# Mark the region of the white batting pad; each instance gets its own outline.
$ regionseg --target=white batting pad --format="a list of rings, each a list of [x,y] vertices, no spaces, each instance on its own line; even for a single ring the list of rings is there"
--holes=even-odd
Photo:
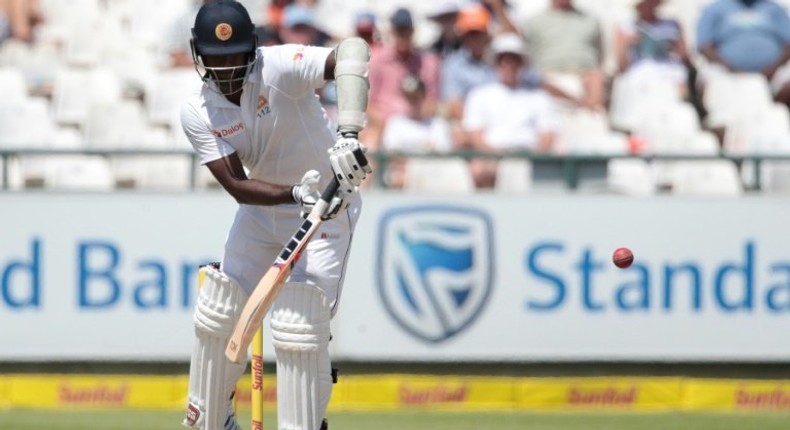
[[[234,430],[238,428],[233,413],[232,398],[237,381],[246,368],[246,360],[241,364],[237,364],[227,359],[224,353],[226,345],[247,298],[247,293],[238,285],[224,274],[208,265],[205,269],[205,279],[198,298],[194,318],[196,340],[191,359],[187,414],[182,425],[201,430]]]
[[[328,350],[330,331],[331,308],[327,299],[321,291],[313,286],[301,283],[286,283],[273,305],[271,321],[272,336],[277,358],[277,379],[278,421],[280,430],[319,430],[331,396],[332,388],[331,365]]]

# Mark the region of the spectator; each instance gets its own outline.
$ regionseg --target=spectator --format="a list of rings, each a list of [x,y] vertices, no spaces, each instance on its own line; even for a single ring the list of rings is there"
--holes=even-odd
[[[492,15],[493,32],[495,34],[512,32],[517,34],[518,30],[510,18],[508,12],[509,5],[507,0],[480,0],[480,2],[488,11]]]
[[[453,148],[451,133],[448,123],[442,118],[434,115],[427,115],[423,108],[426,96],[426,85],[416,77],[409,75],[401,82],[401,90],[409,104],[409,108],[407,114],[393,114],[387,122],[383,131],[382,142],[383,149],[388,151],[409,152],[446,152]],[[388,188],[403,188],[406,159],[392,158],[387,165],[386,179]]]
[[[33,42],[35,28],[45,20],[38,0],[0,0],[0,43],[8,39],[29,43]]]
[[[682,28],[676,20],[658,17],[657,10],[663,0],[637,0],[635,7],[638,16],[635,21],[622,24],[615,29],[615,47],[618,69],[619,73],[628,74],[630,78],[638,79],[667,81],[677,85],[680,93],[684,98],[687,94],[688,85],[688,57]]]
[[[323,46],[327,45],[330,39],[329,35],[317,27],[314,11],[309,7],[298,3],[294,3],[285,7],[283,11],[281,24],[279,32],[279,37],[283,43],[289,43],[314,46]]]
[[[356,35],[366,41],[371,48],[374,49],[380,45],[380,36],[378,33],[376,26],[376,14],[368,10],[360,10],[355,14],[354,21],[354,26]]]
[[[697,30],[697,42],[699,51],[715,66],[731,72],[762,73],[770,83],[776,101],[790,105],[790,70],[781,67],[790,59],[790,19],[786,10],[779,4],[771,0],[716,0],[702,11]]]
[[[473,89],[467,98],[464,109],[463,126],[469,135],[467,148],[494,153],[518,150],[545,152],[551,150],[554,143],[558,120],[554,113],[551,98],[547,92],[538,87],[529,85],[522,79],[523,71],[528,66],[525,47],[521,37],[514,33],[505,33],[495,37],[492,42],[492,50],[494,54],[498,80],[494,82]],[[477,188],[489,188],[495,186],[497,162],[486,159],[475,159],[470,162],[471,173]]]
[[[293,0],[271,0],[265,11],[267,26],[270,32],[279,33],[279,30],[282,25],[284,10],[287,6],[293,3]]]
[[[439,35],[435,41],[430,45],[430,50],[441,58],[445,58],[456,51],[461,47],[461,38],[457,31],[456,25],[456,21],[460,8],[459,0],[448,0],[439,3],[428,13],[427,17],[438,25],[439,29]]]
[[[530,58],[546,80],[552,85],[575,98],[578,103],[588,108],[598,110],[603,108],[605,100],[605,76],[602,69],[602,42],[600,25],[594,17],[585,14],[574,7],[572,0],[552,0],[550,8],[526,22],[523,33],[526,37],[530,50]]]
[[[462,48],[447,57],[442,65],[441,74],[441,100],[445,103],[446,115],[452,122],[462,118],[463,104],[466,97],[471,89],[479,85],[495,81],[497,75],[494,68],[485,57],[490,40],[489,31],[490,17],[486,9],[481,6],[471,6],[460,11],[456,23],[457,33],[461,36]]]
[[[438,101],[440,60],[436,55],[419,49],[413,43],[414,26],[410,10],[399,7],[390,18],[391,29],[393,38],[392,42],[380,47],[371,58],[370,67],[370,89],[367,131],[362,139],[372,148],[377,148],[380,143],[381,132],[387,119],[394,114],[407,114],[409,110],[409,103],[401,90],[401,83],[406,76],[411,75],[416,76],[426,84],[426,95],[423,107],[426,115],[434,115]]]

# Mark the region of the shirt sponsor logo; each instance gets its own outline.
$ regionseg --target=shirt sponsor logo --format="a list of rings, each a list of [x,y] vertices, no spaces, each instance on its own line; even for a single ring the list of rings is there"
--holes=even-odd
[[[300,46],[294,54],[293,58],[292,59],[293,61],[297,61],[302,59],[304,58],[304,54],[303,52],[305,48],[304,46]]]
[[[227,138],[244,131],[244,126],[243,122],[240,122],[229,126],[223,127],[216,129],[212,129],[212,132],[216,137]]]
[[[258,102],[256,108],[257,116],[259,118],[268,114],[271,112],[271,108],[268,103],[268,101],[265,96],[259,94],[258,98]]]

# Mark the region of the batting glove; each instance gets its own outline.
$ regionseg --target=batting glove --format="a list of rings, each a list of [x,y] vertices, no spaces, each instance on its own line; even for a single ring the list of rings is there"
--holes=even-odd
[[[295,201],[301,205],[301,215],[304,219],[309,215],[320,198],[321,194],[318,189],[318,185],[320,181],[320,173],[315,170],[309,170],[304,175],[300,183],[293,186],[291,191]],[[320,217],[324,220],[333,219],[342,211],[347,210],[349,202],[346,197],[351,195],[338,191],[329,203],[326,212]]]
[[[358,139],[357,133],[346,133],[339,139],[333,147],[328,150],[332,170],[340,185],[339,189],[348,194],[353,193],[362,183],[366,177],[372,170],[365,155],[367,149]]]

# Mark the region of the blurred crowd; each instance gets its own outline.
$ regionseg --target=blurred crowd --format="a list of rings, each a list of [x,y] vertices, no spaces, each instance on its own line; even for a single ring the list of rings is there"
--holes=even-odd
[[[403,5],[386,1],[387,8],[369,6],[364,2],[336,2],[328,0],[241,1],[256,15],[260,45],[290,43],[331,46],[341,38],[357,34],[372,46],[368,124],[361,138],[374,151],[394,153],[444,153],[467,150],[496,154],[524,151],[551,154],[593,153],[606,154],[653,152],[696,154],[779,152],[790,148],[790,66],[790,21],[785,5],[772,0],[609,0],[591,1],[441,0]],[[143,76],[179,70],[194,72],[188,32],[199,5],[211,0],[170,0],[182,6],[178,15],[169,20],[149,64],[134,73],[125,62],[115,69],[125,75],[123,93],[150,98]],[[36,28],[48,20],[38,0],[0,0],[0,42],[36,45]],[[494,188],[502,168],[496,157],[470,159],[468,170],[474,188]],[[382,184],[396,189],[407,186],[410,160],[391,158]],[[46,79],[31,80],[27,75],[30,91],[55,99],[56,84]],[[334,88],[330,83],[318,93],[331,119],[336,111]],[[668,3],[680,10],[696,9],[689,15],[666,14]],[[3,67],[20,56],[13,50],[0,57]],[[109,9],[112,4],[134,2],[121,0],[94,0]],[[633,172],[632,166],[622,166],[620,171]],[[759,134],[754,123],[764,124]],[[88,0],[75,0],[76,4],[92,3]]]

